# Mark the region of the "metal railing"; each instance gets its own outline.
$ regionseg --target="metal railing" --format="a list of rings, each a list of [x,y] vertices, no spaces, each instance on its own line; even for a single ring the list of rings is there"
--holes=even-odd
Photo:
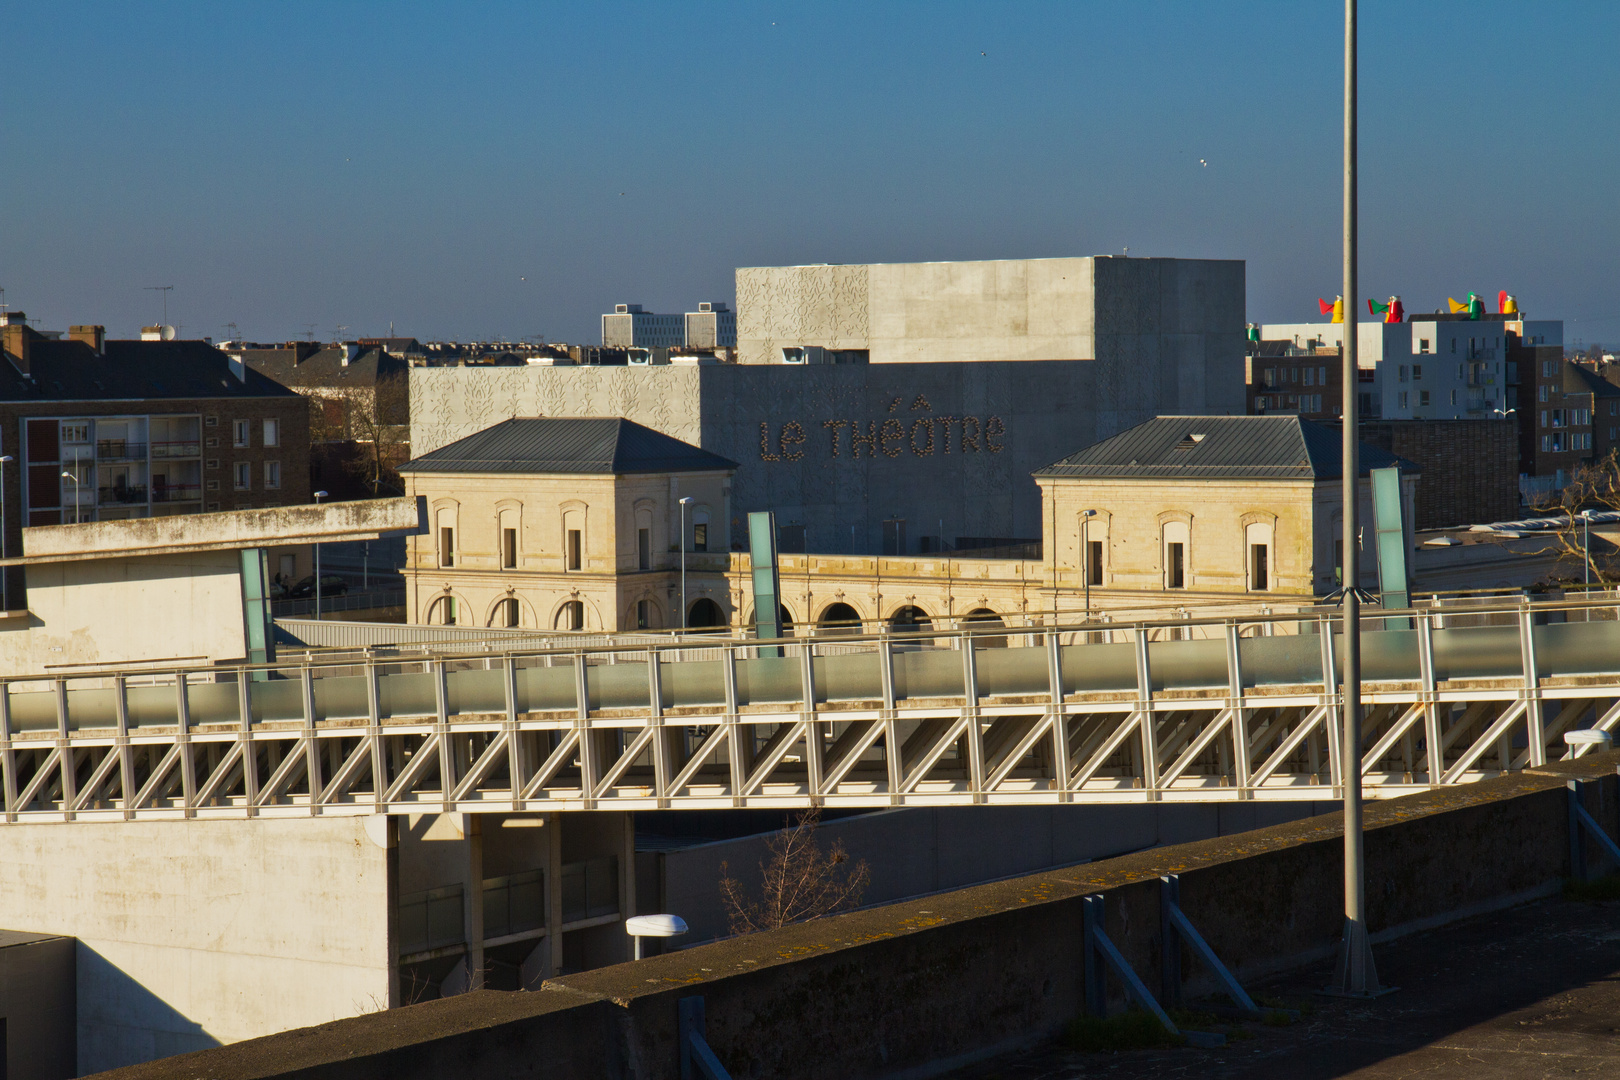
[[[151,446],[151,457],[156,458],[175,458],[200,456],[201,444],[197,438],[187,440],[174,440],[152,441]]]
[[[0,751],[7,821],[186,816],[619,808],[850,806],[1334,798],[1343,770],[1337,740],[1341,643],[1334,612],[1244,618],[893,633],[836,639],[676,641],[428,657],[350,656],[288,664],[10,679],[0,684]],[[1620,628],[1614,599],[1478,604],[1456,613],[1472,625],[1448,625],[1448,610],[1371,611],[1363,623],[1364,781],[1371,796],[1400,794],[1499,774],[1561,757],[1565,730],[1620,724]]]

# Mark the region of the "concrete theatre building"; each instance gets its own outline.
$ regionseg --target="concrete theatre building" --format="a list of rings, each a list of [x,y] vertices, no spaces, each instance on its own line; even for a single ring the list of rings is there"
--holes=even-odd
[[[1028,541],[1041,535],[1040,496],[1030,474],[1067,453],[1159,415],[1244,413],[1244,266],[1242,261],[1101,258],[738,269],[738,364],[630,366],[422,367],[411,370],[412,449],[424,455],[514,416],[623,417],[737,463],[731,497],[731,536],[747,511],[775,510],[786,551],[898,556]]]

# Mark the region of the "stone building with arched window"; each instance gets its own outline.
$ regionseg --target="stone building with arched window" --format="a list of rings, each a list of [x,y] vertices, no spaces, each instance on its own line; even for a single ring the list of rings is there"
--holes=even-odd
[[[681,527],[685,526],[688,610],[699,609],[705,620],[732,618],[725,574],[731,542],[730,484],[736,463],[623,418],[512,418],[414,459],[399,468],[410,494],[425,501],[430,530],[412,539],[406,566],[408,612],[412,622],[481,627],[603,631],[670,628],[680,625]]]

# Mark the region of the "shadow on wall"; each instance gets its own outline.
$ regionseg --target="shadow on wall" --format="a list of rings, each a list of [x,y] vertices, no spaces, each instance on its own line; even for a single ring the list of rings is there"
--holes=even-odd
[[[76,975],[78,990],[78,1065],[81,1075],[221,1045],[219,1041],[155,995],[113,963],[80,940],[76,954]]]
[[[1154,847],[1218,837],[1335,811],[1337,802],[1276,802],[1229,804],[1168,804],[1047,807],[956,807],[885,810],[823,823],[815,834],[824,851],[841,839],[851,860],[868,862],[872,879],[861,900],[865,907],[1050,868],[1105,858]],[[757,887],[768,833],[662,851],[640,851],[637,856],[638,910],[658,910],[680,915],[691,929],[676,947],[687,947],[728,935],[728,919],[718,891],[722,861],[746,887]]]

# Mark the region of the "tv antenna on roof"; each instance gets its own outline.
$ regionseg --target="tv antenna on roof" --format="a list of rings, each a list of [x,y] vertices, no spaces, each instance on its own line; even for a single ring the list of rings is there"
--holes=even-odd
[[[346,331],[350,328],[345,325],[338,325],[336,328],[336,341],[340,344],[343,340],[345,331]]]
[[[237,324],[233,322],[229,322],[223,327],[229,331],[229,340],[233,342],[237,341],[240,337]]]
[[[318,323],[310,323],[308,324],[304,324],[306,327],[306,335],[309,341],[313,342],[315,338],[314,330]]]
[[[158,291],[162,294],[163,300],[163,314],[162,325],[168,325],[166,305],[167,299],[167,292],[172,290],[175,286],[169,285],[161,286],[144,287],[144,291]]]

